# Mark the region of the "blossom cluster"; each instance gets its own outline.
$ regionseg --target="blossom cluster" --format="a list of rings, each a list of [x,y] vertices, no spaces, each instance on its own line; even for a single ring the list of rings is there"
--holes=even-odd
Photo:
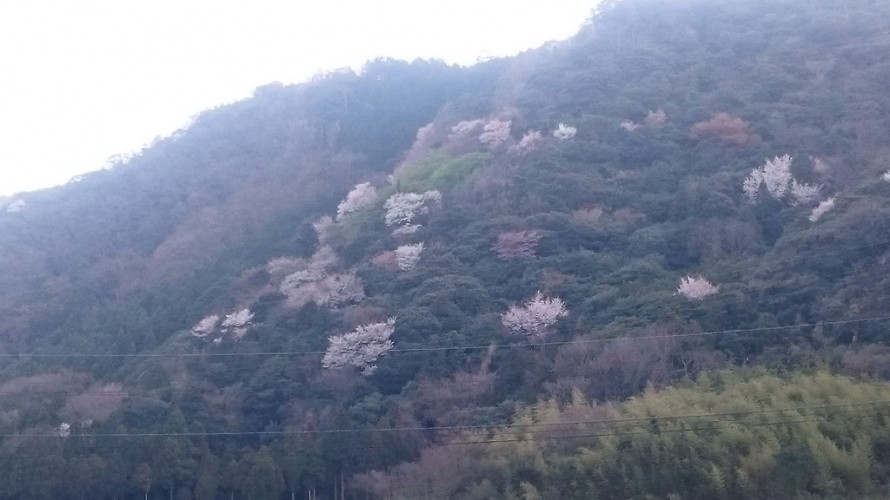
[[[373,203],[377,198],[377,192],[375,187],[368,182],[355,185],[344,200],[339,203],[336,218],[340,220],[347,215],[363,209]]]
[[[415,269],[425,245],[421,242],[420,243],[404,245],[400,246],[395,249],[395,257],[398,268],[403,271],[409,271]]]
[[[387,226],[407,226],[412,224],[416,217],[429,212],[431,206],[437,206],[441,204],[442,196],[438,190],[431,190],[423,193],[396,193],[389,197],[384,204],[384,219]]]
[[[547,298],[539,291],[523,305],[513,305],[501,317],[503,326],[512,332],[525,335],[533,338],[542,337],[548,333],[548,328],[554,324],[560,319],[568,315],[565,303],[559,298]]]
[[[807,218],[812,222],[816,222],[826,213],[834,209],[835,205],[835,197],[831,197],[823,201],[813,208],[809,217]]]
[[[361,280],[350,272],[341,273],[333,272],[332,268],[337,264],[337,256],[330,247],[322,246],[315,254],[302,264],[301,268],[285,277],[278,288],[287,298],[288,305],[295,307],[300,307],[311,302],[320,306],[337,307],[346,304],[359,302],[365,298],[364,290]]]
[[[375,364],[379,357],[394,347],[390,338],[393,333],[396,318],[389,318],[386,322],[372,323],[360,326],[354,330],[345,334],[330,336],[329,341],[329,346],[322,360],[322,366],[327,369],[336,369],[350,367],[358,368],[363,375],[370,375],[377,369]]]
[[[510,151],[517,154],[522,155],[530,153],[538,149],[543,141],[543,136],[541,132],[537,130],[530,130],[524,134],[519,143],[512,147]]]
[[[706,279],[700,276],[687,276],[681,279],[678,289],[678,293],[689,299],[696,300],[701,300],[706,297],[714,294],[719,291],[719,287],[713,284]]]
[[[225,335],[229,335],[235,339],[240,339],[246,334],[251,323],[254,317],[254,313],[248,308],[243,308],[226,315],[222,319],[219,315],[213,314],[205,317],[192,327],[191,334],[198,338],[207,339],[211,336],[214,343],[220,343]]]
[[[571,139],[575,136],[577,132],[577,128],[567,125],[563,123],[559,123],[557,129],[553,133],[554,137],[559,140],[566,140]]]

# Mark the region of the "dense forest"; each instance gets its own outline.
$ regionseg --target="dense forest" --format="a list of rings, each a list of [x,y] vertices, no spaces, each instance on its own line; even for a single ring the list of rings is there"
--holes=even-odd
[[[246,100],[204,112],[185,129],[61,187],[0,199],[0,499],[302,499],[886,498],[890,493],[890,169],[890,26],[890,2],[879,0],[620,0],[602,2],[575,37],[511,57],[459,68],[437,61],[372,60],[359,72],[340,70],[297,85],[266,85]]]

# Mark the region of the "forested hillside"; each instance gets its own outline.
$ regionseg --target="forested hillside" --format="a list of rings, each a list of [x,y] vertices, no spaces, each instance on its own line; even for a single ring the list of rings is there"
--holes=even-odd
[[[890,313],[887,308],[890,261],[890,93],[890,2],[875,0],[622,0],[603,3],[574,38],[467,68],[431,61],[372,60],[360,73],[338,71],[298,85],[260,87],[250,99],[204,112],[187,128],[114,165],[58,188],[0,199],[0,498],[245,498],[461,498],[802,498],[885,497],[890,493]]]

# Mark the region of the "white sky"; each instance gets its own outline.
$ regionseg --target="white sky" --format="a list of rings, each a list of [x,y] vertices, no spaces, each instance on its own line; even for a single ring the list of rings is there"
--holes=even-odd
[[[587,18],[598,0],[316,0],[0,0],[0,195],[64,183],[74,175],[101,168],[110,156],[137,150],[158,136],[165,136],[186,124],[190,117],[205,109],[249,96],[255,87],[274,81],[300,82],[322,71],[348,66],[358,69],[366,60],[383,56],[411,60],[420,56],[468,65],[483,57],[508,55],[573,35]]]

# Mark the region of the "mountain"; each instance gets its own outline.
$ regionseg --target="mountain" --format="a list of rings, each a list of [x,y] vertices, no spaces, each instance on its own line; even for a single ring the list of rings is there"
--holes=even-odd
[[[338,71],[302,84],[261,86],[250,99],[204,112],[189,127],[108,168],[61,187],[0,200],[0,498],[264,498],[329,496],[351,498],[708,498],[885,496],[888,492],[886,365],[890,166],[885,136],[890,127],[888,3],[876,0],[626,0],[603,3],[574,38],[467,68],[431,61],[372,60],[360,73]]]

